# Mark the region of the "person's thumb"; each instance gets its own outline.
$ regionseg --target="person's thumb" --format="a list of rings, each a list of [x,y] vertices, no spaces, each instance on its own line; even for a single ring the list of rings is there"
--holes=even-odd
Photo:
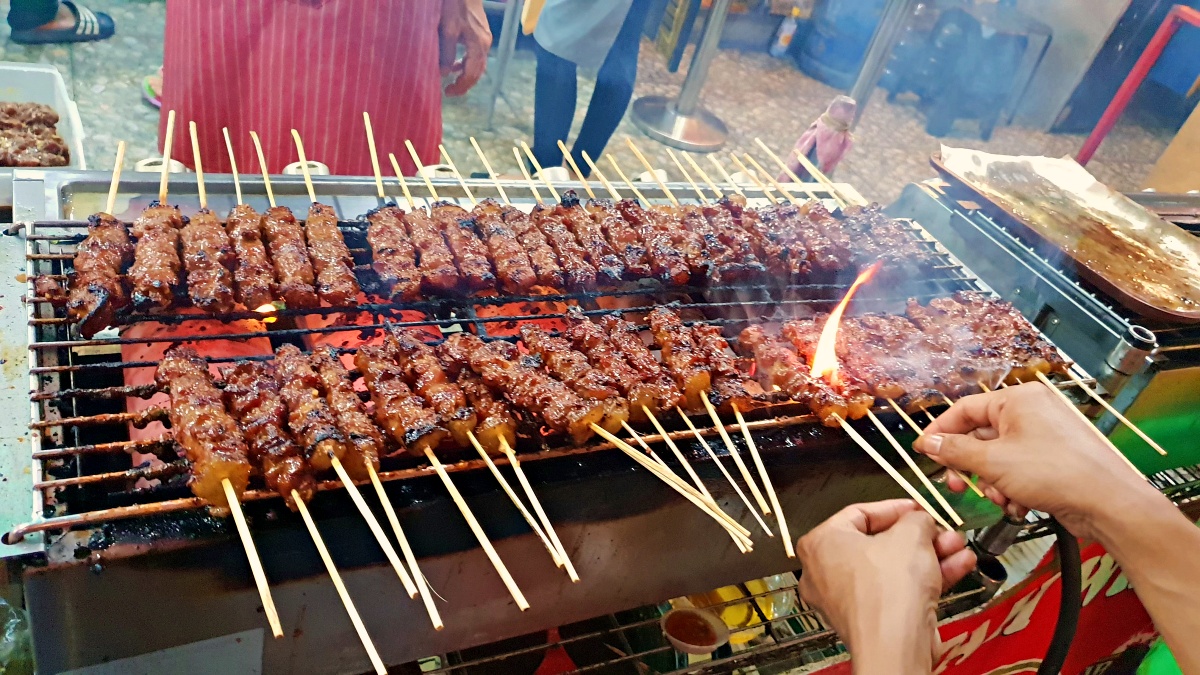
[[[984,475],[988,451],[987,442],[969,435],[951,434],[928,434],[917,439],[913,448],[941,464],[962,471]]]

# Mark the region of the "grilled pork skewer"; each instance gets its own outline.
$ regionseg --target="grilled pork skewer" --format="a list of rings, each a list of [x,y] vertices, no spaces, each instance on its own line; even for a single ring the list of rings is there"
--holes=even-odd
[[[262,226],[263,216],[247,205],[239,204],[232,209],[228,217],[227,227],[229,238],[233,248],[236,264],[233,270],[236,287],[237,299],[248,309],[255,310],[274,301],[274,272],[264,244]]]
[[[366,216],[368,221],[367,238],[372,250],[372,266],[390,298],[403,301],[412,301],[420,298],[421,276],[416,264],[416,252],[404,226],[404,213],[398,206],[391,204],[369,212]]]
[[[706,324],[697,324],[690,327],[696,351],[705,362],[711,375],[710,403],[723,412],[732,412],[734,406],[741,411],[748,411],[763,402],[764,395],[752,393],[748,388],[751,379],[738,368],[736,360],[729,352],[729,346],[718,327]]]
[[[88,235],[78,246],[74,262],[74,271],[70,278],[67,305],[67,318],[77,324],[80,335],[89,339],[104,328],[115,324],[117,314],[129,306],[130,298],[122,273],[133,263],[135,250],[124,223],[106,213],[98,213],[89,218]]]
[[[239,498],[248,485],[251,470],[245,441],[238,426],[226,411],[221,391],[215,387],[206,361],[191,347],[179,346],[167,352],[156,370],[156,381],[159,387],[170,390],[170,419],[175,441],[184,451],[191,465],[192,474],[189,486],[195,495],[208,503],[214,515],[227,515],[231,506],[222,483],[227,479],[232,486],[234,496]]]
[[[288,426],[304,452],[314,470],[319,472],[331,469],[333,458],[341,459],[346,455],[348,445],[345,437],[338,428],[331,409],[322,395],[322,382],[305,355],[295,345],[285,344],[277,349],[275,356],[276,376],[280,386],[280,394],[288,408]]]
[[[612,249],[620,258],[624,266],[626,279],[650,278],[653,274],[646,248],[637,232],[622,218],[611,200],[601,199],[594,199],[589,201],[585,208],[600,230],[605,234]]]
[[[435,448],[449,432],[440,425],[437,414],[427,407],[423,398],[413,393],[405,382],[404,369],[393,360],[391,349],[384,346],[362,346],[357,351],[355,357],[356,368],[362,375],[373,402],[376,421],[411,455],[424,456],[425,451]]]
[[[315,203],[310,208],[305,223],[304,230],[308,253],[315,273],[315,289],[320,299],[334,307],[351,306],[356,300],[360,289],[353,271],[354,261],[338,227],[336,214],[331,206]]]
[[[361,400],[351,384],[349,374],[332,348],[328,348],[311,354],[310,360],[320,379],[329,406],[339,429],[348,442],[347,451],[341,460],[348,474],[356,480],[369,480],[372,472],[378,472],[380,459],[384,446],[382,434],[367,414]]]
[[[792,343],[806,365],[811,364],[824,326],[828,317],[821,317],[814,319],[789,321],[784,323],[781,329],[782,337]],[[838,374],[839,383],[834,388],[845,398],[848,408],[848,419],[861,419],[874,403],[874,396],[871,392],[871,387],[854,372],[847,369],[839,369]]]
[[[577,291],[595,289],[597,282],[597,270],[587,259],[587,253],[579,244],[572,233],[564,223],[561,215],[556,212],[557,207],[548,207],[540,205],[535,207],[530,215],[530,219],[541,232],[556,253],[563,272],[566,289]]]
[[[605,237],[601,224],[595,221],[591,216],[580,204],[578,197],[574,191],[566,191],[562,196],[560,204],[555,211],[563,218],[561,222],[567,226],[581,248],[586,254],[587,260],[596,268],[598,283],[607,286],[613,286],[620,282],[625,274],[624,264]]]
[[[487,199],[482,201],[474,208],[472,213],[477,227],[486,240],[491,259],[494,264],[502,289],[507,293],[522,294],[528,292],[537,281],[537,276],[532,266],[529,256],[521,245],[512,226],[504,221],[502,208],[495,200]]]
[[[704,357],[697,350],[692,338],[692,331],[683,325],[677,314],[659,306],[648,316],[652,336],[661,349],[662,360],[683,391],[687,405],[691,410],[700,409],[702,405],[701,398],[711,387],[711,375]]]
[[[236,262],[228,234],[214,214],[208,208],[201,208],[179,231],[183,263],[186,270],[188,293],[193,305],[198,308],[209,312],[226,313],[234,308],[234,280],[232,270]]]
[[[305,233],[288,207],[272,206],[266,213],[262,223],[262,231],[266,236],[277,283],[277,291],[290,309],[313,308],[319,306],[319,299],[314,288],[315,275],[305,241]]]
[[[430,215],[420,208],[415,208],[404,214],[404,220],[411,242],[418,254],[418,269],[421,274],[423,291],[440,294],[450,294],[457,293],[464,281],[456,267],[454,257],[439,228]]]
[[[477,422],[473,432],[486,453],[496,456],[505,456],[504,447],[516,448],[516,436],[517,422],[510,407],[494,393],[470,367],[470,356],[467,345],[458,339],[457,334],[449,337],[437,349],[437,354],[448,375],[453,378],[476,413]]]
[[[435,202],[430,209],[430,216],[442,233],[453,255],[461,276],[465,281],[468,289],[473,291],[494,288],[496,279],[488,253],[488,249],[475,233],[471,215],[459,206],[448,202]]]
[[[618,433],[630,416],[629,401],[621,396],[615,381],[609,374],[590,365],[585,355],[575,350],[567,340],[550,336],[535,325],[529,324],[522,327],[521,338],[530,351],[540,359],[548,372],[586,399],[595,399],[603,403],[604,413],[600,426],[611,433]]]
[[[429,405],[439,416],[441,425],[446,427],[460,447],[470,447],[469,436],[477,421],[475,413],[467,404],[465,395],[447,376],[433,349],[412,334],[389,325],[385,341],[390,353],[403,370],[407,383],[427,401]]]
[[[182,225],[182,217],[177,208],[154,202],[135,220],[132,230],[137,240],[133,263],[129,270],[128,277],[132,287],[132,299],[135,306],[153,311],[170,308],[182,280],[181,275],[182,264],[179,253],[179,229]]]
[[[777,387],[794,400],[805,405],[827,426],[839,426],[838,418],[847,418],[848,406],[845,398],[822,380],[810,376],[808,367],[794,351],[777,338],[766,335],[761,326],[749,326],[739,335],[738,346],[755,359],[760,377],[769,385]]]
[[[565,274],[557,254],[544,235],[527,214],[511,206],[503,206],[501,210],[501,216],[505,224],[509,226],[528,255],[539,285],[559,289],[564,288]]]
[[[222,371],[225,383],[224,393],[228,408],[239,424],[247,443],[249,459],[268,485],[282,496],[290,509],[298,509],[292,494],[298,495],[301,500],[308,501],[315,491],[315,481],[308,463],[286,429],[288,410],[280,395],[280,387],[270,366],[260,362],[243,362]]]

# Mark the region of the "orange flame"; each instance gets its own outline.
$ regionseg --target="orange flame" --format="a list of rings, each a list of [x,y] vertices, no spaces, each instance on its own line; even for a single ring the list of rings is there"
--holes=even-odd
[[[260,313],[270,315],[275,313],[279,308],[273,303],[268,303],[258,307],[253,311]],[[261,320],[265,323],[272,323],[276,321],[278,317],[272,316],[266,316]]]
[[[830,314],[822,330],[814,355],[810,373],[813,378],[824,378],[831,384],[836,386],[840,384],[840,379],[838,375],[838,360],[836,354],[836,345],[837,331],[843,314],[851,299],[859,287],[869,281],[879,269],[881,262],[877,262],[861,273],[850,287],[844,297]]]

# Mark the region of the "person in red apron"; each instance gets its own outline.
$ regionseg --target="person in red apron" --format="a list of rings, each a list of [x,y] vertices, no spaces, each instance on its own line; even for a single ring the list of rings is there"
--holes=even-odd
[[[380,153],[395,152],[407,174],[415,170],[402,143],[410,139],[424,163],[437,163],[441,131],[441,76],[451,76],[446,95],[462,95],[481,78],[492,39],[480,0],[282,0],[251,4],[241,0],[174,0],[167,5],[162,100],[162,111],[176,110],[173,157],[192,165],[188,122],[195,120],[204,168],[215,173],[231,171],[221,128],[229,129],[240,171],[257,171],[258,163],[248,132],[258,132],[270,172],[276,173],[299,158],[290,130],[299,131],[308,158],[325,163],[336,175],[368,175],[372,172],[362,113],[369,112]],[[165,135],[166,118],[163,114],[159,131],[160,146]],[[463,59],[455,59],[460,44],[466,49]]]

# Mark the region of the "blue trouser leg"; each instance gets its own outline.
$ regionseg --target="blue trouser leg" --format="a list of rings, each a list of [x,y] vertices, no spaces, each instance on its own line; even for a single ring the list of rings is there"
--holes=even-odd
[[[561,166],[563,162],[562,152],[557,145],[557,141],[566,140],[575,114],[576,98],[576,65],[547,51],[535,43],[535,51],[537,59],[535,92],[534,141],[532,148],[534,155],[543,167]]]

